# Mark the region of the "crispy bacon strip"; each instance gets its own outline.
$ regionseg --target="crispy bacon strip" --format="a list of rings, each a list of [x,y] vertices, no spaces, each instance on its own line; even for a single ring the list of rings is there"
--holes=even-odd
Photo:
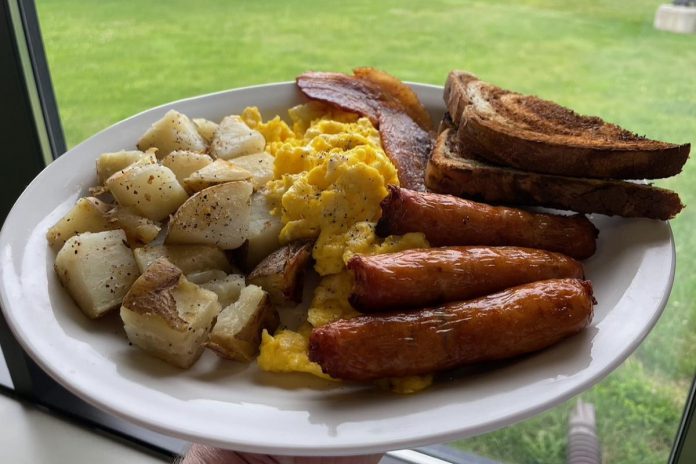
[[[423,232],[432,246],[468,245],[517,246],[541,249],[562,253],[576,259],[588,259],[595,251],[598,232],[592,223],[583,215],[566,216],[529,212],[515,208],[492,206],[448,195],[420,192],[389,186],[389,194],[382,202],[382,215],[375,229],[380,236],[401,235],[410,232]]]
[[[311,99],[323,101],[341,109],[354,112],[369,118],[373,125],[378,126],[379,122],[379,108],[381,104],[379,88],[367,81],[343,74],[330,72],[307,72],[297,77],[296,82],[300,90]]]
[[[379,129],[384,150],[397,169],[400,186],[419,191],[426,191],[424,180],[425,168],[434,143],[429,115],[412,90],[407,86],[388,74],[369,68],[360,68],[355,70],[354,77],[338,73],[310,72],[300,75],[296,80],[298,87],[309,98],[326,102],[341,109],[358,113],[368,118]]]
[[[384,150],[397,169],[398,180],[401,186],[417,191],[427,191],[425,184],[425,171],[434,142],[430,133],[423,130],[408,116],[404,113],[389,109],[383,109],[380,115],[379,129]]]
[[[444,302],[465,300],[485,295],[526,283],[555,278],[584,278],[583,267],[579,262],[562,254],[529,248],[471,246],[411,250],[370,256],[354,255],[346,265],[355,277],[349,303],[362,312],[381,312],[423,307]]]
[[[408,86],[393,76],[389,74],[370,67],[362,67],[354,69],[354,76],[361,80],[369,82],[375,86],[380,90],[380,98],[393,108],[398,108],[409,115],[421,128],[427,131],[431,131],[433,125],[429,114],[418,98],[414,91]]]
[[[323,371],[333,377],[346,380],[365,381],[383,378],[427,374],[471,363],[504,359],[540,350],[580,331],[590,323],[593,313],[592,288],[590,282],[574,279],[558,279],[541,281],[516,287],[478,299],[448,304],[415,312],[365,316],[333,322],[313,330],[310,338],[309,359],[320,364]]]

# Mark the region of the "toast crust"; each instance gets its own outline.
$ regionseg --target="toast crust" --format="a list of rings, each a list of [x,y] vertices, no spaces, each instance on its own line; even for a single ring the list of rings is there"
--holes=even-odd
[[[426,171],[426,186],[434,192],[451,194],[493,204],[540,206],[574,211],[582,213],[597,213],[630,217],[642,217],[664,220],[672,219],[683,207],[679,197],[675,192],[653,186],[624,181],[569,177],[526,172],[511,168],[504,168],[477,160],[470,156],[459,141],[455,129],[445,127],[438,137]]]
[[[688,157],[690,144],[677,145],[648,139],[634,134],[597,117],[583,116],[552,102],[508,91],[479,80],[476,76],[462,71],[452,71],[448,77],[445,88],[445,102],[457,128],[457,137],[473,155],[493,163],[514,167],[527,171],[577,177],[635,179],[652,179],[672,176],[680,172]]]

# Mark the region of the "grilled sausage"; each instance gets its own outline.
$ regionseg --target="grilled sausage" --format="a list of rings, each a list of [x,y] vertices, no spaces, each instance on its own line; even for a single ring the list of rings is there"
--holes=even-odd
[[[543,249],[562,253],[577,259],[589,258],[595,251],[598,231],[584,215],[564,216],[529,212],[514,208],[492,206],[447,195],[420,192],[389,186],[389,194],[382,202],[382,216],[377,225],[376,231],[380,236],[400,235],[410,232],[423,232],[432,246],[467,245],[509,245]]]
[[[335,378],[358,381],[367,381],[383,378],[425,374],[453,368],[470,363],[504,359],[540,350],[582,330],[591,320],[593,312],[592,288],[590,282],[576,279],[555,279],[530,283],[470,301],[453,303],[409,313],[394,313],[365,316],[333,322],[313,330],[310,338],[309,359],[320,364],[324,372]]]
[[[347,267],[355,276],[350,303],[361,312],[372,312],[418,308],[449,301],[460,301],[488,294],[525,283],[555,278],[584,278],[582,264],[562,254],[529,248],[511,247],[488,247],[472,246],[411,250],[371,256],[356,255],[349,260]]]

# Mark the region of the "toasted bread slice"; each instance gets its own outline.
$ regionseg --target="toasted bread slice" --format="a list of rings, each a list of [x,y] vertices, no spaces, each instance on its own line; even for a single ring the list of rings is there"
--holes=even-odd
[[[458,141],[455,130],[446,128],[439,135],[426,171],[426,186],[434,192],[445,193],[495,204],[541,206],[574,211],[582,213],[597,213],[630,217],[642,217],[665,220],[674,217],[683,207],[679,197],[675,192],[648,185],[625,181],[579,178],[524,172],[516,169],[500,167],[471,158]]]
[[[667,177],[677,174],[687,160],[690,148],[689,144],[678,145],[651,140],[632,133],[597,117],[583,116],[552,102],[508,91],[482,81],[473,75],[462,71],[452,71],[448,77],[445,89],[445,101],[458,130],[458,137],[472,154],[496,164],[534,172],[580,177],[632,179],[651,179]]]

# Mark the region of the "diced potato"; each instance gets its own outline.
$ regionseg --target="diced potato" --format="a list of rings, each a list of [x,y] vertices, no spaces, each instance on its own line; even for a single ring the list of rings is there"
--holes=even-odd
[[[237,302],[224,308],[218,317],[210,336],[207,346],[217,352],[221,357],[246,362],[253,360],[258,352],[261,339],[261,334],[264,329],[272,332],[278,327],[279,321],[278,313],[270,304],[267,294],[259,287],[252,285],[243,289]]]
[[[207,144],[205,140],[199,133],[197,125],[185,115],[174,110],[170,110],[159,120],[152,125],[138,141],[137,146],[140,150],[145,150],[153,147],[158,149],[157,155],[160,160],[173,151],[180,150],[185,150],[204,153],[207,149]]]
[[[85,197],[79,199],[71,210],[53,226],[48,230],[46,235],[49,245],[56,251],[60,249],[69,238],[80,233],[87,232],[100,232],[117,228],[107,220],[106,214],[110,206],[96,198],[92,197]]]
[[[159,258],[165,257],[185,274],[189,274],[209,270],[219,270],[227,273],[233,270],[224,252],[219,248],[213,246],[201,245],[169,245],[161,246],[148,246],[134,249],[134,255],[140,272],[144,272],[150,265]]]
[[[144,217],[138,215],[133,208],[117,206],[106,213],[106,217],[113,227],[124,230],[127,236],[128,242],[134,246],[140,246],[152,242],[159,234],[161,230],[160,224]]]
[[[251,179],[252,176],[250,172],[240,168],[229,162],[223,159],[218,159],[193,173],[184,180],[184,187],[189,191],[196,192],[215,185],[235,181],[246,180]]]
[[[178,182],[184,187],[184,179],[188,177],[193,173],[213,162],[213,160],[209,155],[187,151],[173,151],[162,160],[162,165],[172,170],[176,177]]]
[[[239,298],[240,293],[245,286],[245,276],[241,274],[232,274],[228,275],[220,270],[213,269],[209,270],[191,273],[185,276],[189,281],[194,283],[205,289],[212,291],[217,294],[218,300],[223,308],[234,302]]]
[[[101,154],[97,160],[96,165],[97,176],[100,184],[104,184],[109,177],[115,173],[125,168],[141,159],[146,154],[141,151],[137,150],[130,151],[122,150],[121,151]]]
[[[171,219],[169,233],[166,239],[166,244],[204,244],[217,246],[223,249],[234,249],[240,246],[247,238],[250,213],[250,199],[252,192],[252,185],[247,180],[216,185],[203,190],[195,194],[180,207]]]
[[[210,270],[199,271],[190,273],[185,276],[191,282],[200,285],[216,279],[223,279],[227,277],[227,274],[223,271],[216,269],[208,269]]]
[[[252,180],[255,190],[263,188],[269,180],[273,179],[274,165],[274,157],[268,153],[264,152],[237,157],[233,161],[234,165],[250,172],[252,176]]]
[[[200,284],[201,287],[214,292],[218,295],[218,300],[223,308],[234,302],[239,298],[241,292],[245,286],[245,279],[243,275],[239,274],[232,274],[220,279],[213,280]]]
[[[247,276],[247,283],[260,286],[269,293],[273,305],[284,305],[291,302],[298,303],[302,301],[303,274],[311,258],[312,242],[298,241],[289,244],[279,249],[268,256]]]
[[[108,178],[105,185],[116,200],[121,206],[133,208],[138,214],[154,221],[160,221],[166,218],[188,199],[187,193],[179,183],[171,170],[156,163],[153,156],[142,158],[142,159]]]
[[[280,217],[271,214],[265,191],[258,191],[253,194],[251,200],[251,211],[247,241],[243,246],[239,248],[237,258],[245,270],[249,271],[255,268],[261,260],[280,247],[280,243],[278,238],[282,225]]]
[[[128,290],[139,274],[131,249],[127,246],[125,233],[121,230],[93,233],[87,232],[71,237],[56,256],[55,269],[60,281],[84,313],[91,318],[96,318],[119,305]]]
[[[210,154],[217,158],[230,159],[263,151],[265,147],[265,139],[261,133],[248,127],[238,115],[232,115],[224,118],[219,125],[216,131],[209,150]]]
[[[159,258],[135,281],[123,300],[120,313],[128,339],[135,345],[152,355],[181,368],[188,368],[199,358],[213,323],[221,308],[215,293],[201,288],[187,280],[179,269],[164,258]]]
[[[218,127],[218,124],[212,121],[202,118],[194,118],[193,121],[196,125],[198,129],[199,134],[205,139],[207,143],[211,142]]]

